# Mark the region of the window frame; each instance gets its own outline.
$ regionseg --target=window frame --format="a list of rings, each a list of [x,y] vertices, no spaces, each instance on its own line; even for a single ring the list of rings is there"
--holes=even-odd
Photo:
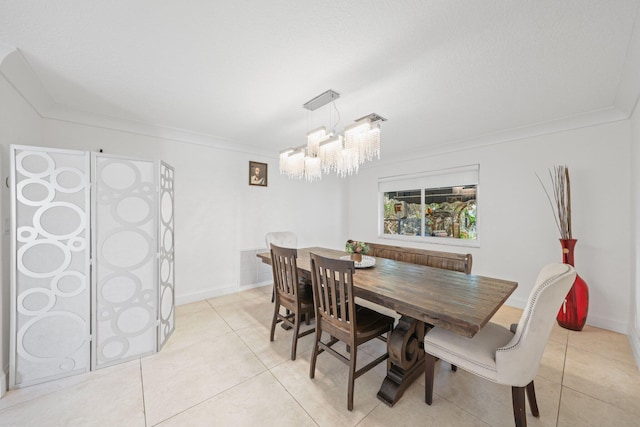
[[[474,164],[462,166],[435,170],[412,174],[384,177],[378,178],[378,238],[397,241],[413,242],[468,247],[480,247],[481,226],[479,220],[476,226],[476,239],[465,239],[449,237],[424,236],[425,223],[423,215],[421,219],[421,236],[409,236],[397,234],[384,234],[384,208],[385,192],[420,191],[422,209],[424,209],[424,199],[425,189],[461,186],[468,185],[476,185],[476,217],[480,216],[480,164]],[[398,188],[394,188],[394,184],[398,184]]]

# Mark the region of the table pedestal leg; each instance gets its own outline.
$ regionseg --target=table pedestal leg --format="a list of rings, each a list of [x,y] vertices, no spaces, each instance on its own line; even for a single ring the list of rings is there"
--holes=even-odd
[[[390,363],[390,367],[379,391],[377,397],[389,406],[393,406],[415,379],[424,373],[424,356],[423,341],[425,333],[425,323],[407,316],[402,316],[397,326],[391,333],[387,343]]]

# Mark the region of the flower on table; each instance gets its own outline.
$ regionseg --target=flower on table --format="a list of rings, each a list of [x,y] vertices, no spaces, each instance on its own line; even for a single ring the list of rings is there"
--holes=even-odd
[[[348,253],[362,254],[366,254],[370,251],[370,247],[365,242],[359,241],[349,240],[346,242],[345,251]]]

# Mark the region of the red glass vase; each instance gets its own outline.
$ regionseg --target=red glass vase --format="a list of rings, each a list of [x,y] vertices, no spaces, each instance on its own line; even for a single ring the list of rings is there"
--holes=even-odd
[[[576,275],[576,278],[559,311],[557,317],[557,321],[560,326],[567,329],[577,331],[581,331],[585,325],[588,312],[589,298],[589,290],[587,284],[580,276]],[[562,257],[563,263],[574,266],[574,248],[578,239],[560,239],[562,250]]]

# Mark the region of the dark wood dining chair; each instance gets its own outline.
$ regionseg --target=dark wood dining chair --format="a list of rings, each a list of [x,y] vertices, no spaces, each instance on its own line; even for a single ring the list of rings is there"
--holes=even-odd
[[[275,328],[277,323],[281,322],[293,329],[291,353],[291,360],[296,360],[297,340],[314,332],[314,327],[300,333],[300,323],[303,315],[308,326],[309,319],[314,310],[313,297],[309,287],[299,283],[297,267],[297,249],[280,247],[271,243],[271,253],[274,284],[274,311],[270,333],[270,341],[274,341]],[[287,310],[284,315],[280,311],[281,306]]]
[[[540,417],[535,394],[534,380],[558,311],[576,277],[575,270],[569,264],[558,264],[546,265],[540,272],[518,324],[509,329],[491,322],[486,325],[472,338],[467,338],[436,326],[426,334],[424,339],[425,359],[425,402],[431,406],[433,399],[433,387],[435,375],[435,364],[438,358],[458,366],[466,371],[496,383],[511,386],[514,419],[516,427],[526,427],[525,391],[533,416]]]
[[[310,373],[310,378],[314,378],[316,361],[319,354],[326,351],[349,366],[348,393],[347,404],[348,410],[353,410],[354,380],[389,357],[386,352],[365,366],[356,371],[357,349],[359,345],[375,338],[380,338],[385,341],[384,334],[393,330],[394,318],[379,313],[371,309],[357,305],[354,303],[353,276],[355,269],[353,261],[327,258],[311,253],[311,267],[312,283],[316,320],[316,337],[311,360]],[[349,357],[344,356],[331,347],[340,340],[346,344]],[[330,337],[329,341],[321,341],[323,331],[327,333]]]
[[[272,244],[282,247],[291,248],[297,248],[297,236],[294,232],[288,231],[277,231],[275,232],[268,232],[265,236],[265,242],[268,250]],[[275,299],[275,281],[274,284],[274,289],[273,287],[271,302],[273,303]]]

